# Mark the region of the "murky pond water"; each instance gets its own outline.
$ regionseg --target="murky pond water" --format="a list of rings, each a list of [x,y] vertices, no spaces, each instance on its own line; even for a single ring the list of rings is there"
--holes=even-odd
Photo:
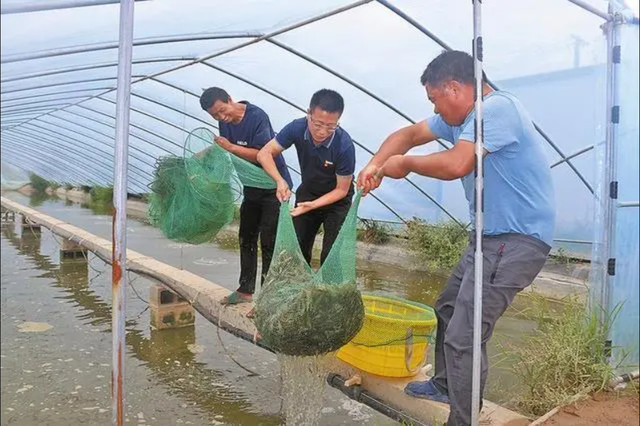
[[[111,368],[111,268],[91,253],[87,255],[89,261],[59,258],[59,238],[44,228],[39,233],[24,228],[17,222],[2,224],[1,327],[2,425],[49,425],[108,424],[111,420],[110,380]],[[198,315],[194,326],[177,329],[152,330],[150,324],[151,312],[146,302],[152,282],[132,275],[127,297],[127,357],[125,373],[126,411],[128,424],[181,424],[278,425],[283,423],[280,372],[276,356],[222,332]],[[236,287],[239,264],[238,253],[215,245],[194,246],[176,243],[164,238],[158,230],[139,221],[129,219],[128,224],[128,246],[132,249],[205,277],[232,290]],[[432,305],[444,284],[444,278],[392,267],[370,264],[359,265],[358,278],[363,291],[390,294]],[[31,204],[40,211],[105,238],[111,235],[111,218],[76,204],[54,199],[33,200],[16,193],[7,193],[6,197],[27,205]],[[326,389],[321,425],[358,424],[390,425],[395,423],[372,410],[345,397],[334,389]],[[534,325],[508,313],[498,324],[490,354],[498,354],[495,342],[500,338],[512,341],[533,329]],[[515,382],[503,365],[491,370],[486,397],[497,402],[507,401]],[[230,358],[257,372],[259,376],[251,376]]]

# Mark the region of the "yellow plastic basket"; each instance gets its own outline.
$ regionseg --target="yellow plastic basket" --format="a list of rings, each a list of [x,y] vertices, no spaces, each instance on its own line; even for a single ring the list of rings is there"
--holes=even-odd
[[[393,298],[369,295],[362,295],[365,308],[365,318],[363,327],[353,340],[339,350],[336,355],[341,360],[368,373],[389,377],[409,377],[415,375],[426,362],[429,341],[437,323],[434,310],[429,306],[409,301]]]

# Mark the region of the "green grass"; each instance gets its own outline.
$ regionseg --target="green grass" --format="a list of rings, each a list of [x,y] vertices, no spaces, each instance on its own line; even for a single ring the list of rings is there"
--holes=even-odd
[[[90,189],[90,201],[88,206],[94,213],[102,215],[111,215],[113,208],[113,187],[110,186],[106,187],[97,186]]]
[[[371,219],[360,219],[360,225],[357,230],[357,240],[360,241],[371,244],[382,245],[387,243],[391,240],[390,226],[382,224]]]
[[[73,184],[69,183],[65,183],[64,186],[65,190],[69,191],[73,189],[74,188]]]
[[[113,199],[113,186],[103,187],[97,186],[90,189],[91,200],[93,203],[106,204],[112,203]]]
[[[419,218],[414,218],[408,222],[406,232],[408,249],[422,262],[428,265],[429,269],[436,270],[449,270],[457,263],[468,244],[468,233],[453,221],[432,225]]]
[[[36,193],[44,193],[51,183],[47,180],[32,172],[29,176],[31,188],[32,187]]]
[[[604,323],[600,325],[600,309],[590,310],[581,302],[574,298],[564,299],[560,308],[554,308],[548,300],[539,295],[532,294],[530,306],[524,314],[536,322],[538,327],[532,334],[524,336],[520,343],[501,343],[503,356],[513,359],[512,373],[518,378],[523,389],[521,393],[515,396],[513,403],[518,411],[526,415],[537,417],[546,413],[555,407],[573,402],[578,398],[603,390],[608,382],[614,375],[614,368],[607,362],[608,350],[606,343],[609,330],[619,311],[615,309],[610,313],[606,313]]]
[[[568,253],[566,249],[560,247],[555,252],[550,255],[551,259],[557,264],[564,267],[566,270],[570,269],[572,265],[576,265],[580,262],[574,258]]]

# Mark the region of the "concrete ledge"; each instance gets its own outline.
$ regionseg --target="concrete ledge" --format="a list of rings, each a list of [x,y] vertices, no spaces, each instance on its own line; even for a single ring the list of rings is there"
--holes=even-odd
[[[267,349],[257,338],[257,331],[252,321],[245,316],[251,307],[247,304],[228,306],[222,305],[221,300],[231,292],[227,289],[190,272],[178,269],[132,250],[127,250],[127,268],[134,272],[147,276],[165,285],[185,299],[201,314],[210,321],[235,335]],[[408,379],[393,379],[376,376],[363,372],[333,357],[330,363],[330,371],[347,379],[357,372],[362,378],[362,389],[371,395],[424,424],[441,424],[446,422],[449,410],[447,405],[424,400],[417,400],[404,394],[403,388],[409,381],[425,379],[424,374]],[[54,233],[85,247],[109,263],[112,255],[112,243],[83,230],[2,197],[1,202],[2,207],[27,216],[31,220],[48,228]],[[483,425],[525,425],[530,422],[526,417],[485,400],[481,421]]]

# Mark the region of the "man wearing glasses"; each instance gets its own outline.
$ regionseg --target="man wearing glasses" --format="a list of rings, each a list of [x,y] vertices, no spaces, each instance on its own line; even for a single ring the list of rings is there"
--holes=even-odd
[[[302,181],[296,192],[296,205],[292,212],[296,231],[303,255],[310,262],[315,238],[322,224],[324,230],[321,263],[325,260],[336,238],[351,205],[351,199],[354,191],[352,183],[355,169],[355,147],[348,133],[337,124],[344,109],[344,102],[342,96],[336,92],[328,89],[321,89],[312,96],[307,117],[294,120],[283,128],[258,154],[258,161],[277,184],[276,196],[281,202],[288,200],[291,194],[290,186],[280,173],[274,160],[285,150],[294,145],[296,149],[301,169]]]

